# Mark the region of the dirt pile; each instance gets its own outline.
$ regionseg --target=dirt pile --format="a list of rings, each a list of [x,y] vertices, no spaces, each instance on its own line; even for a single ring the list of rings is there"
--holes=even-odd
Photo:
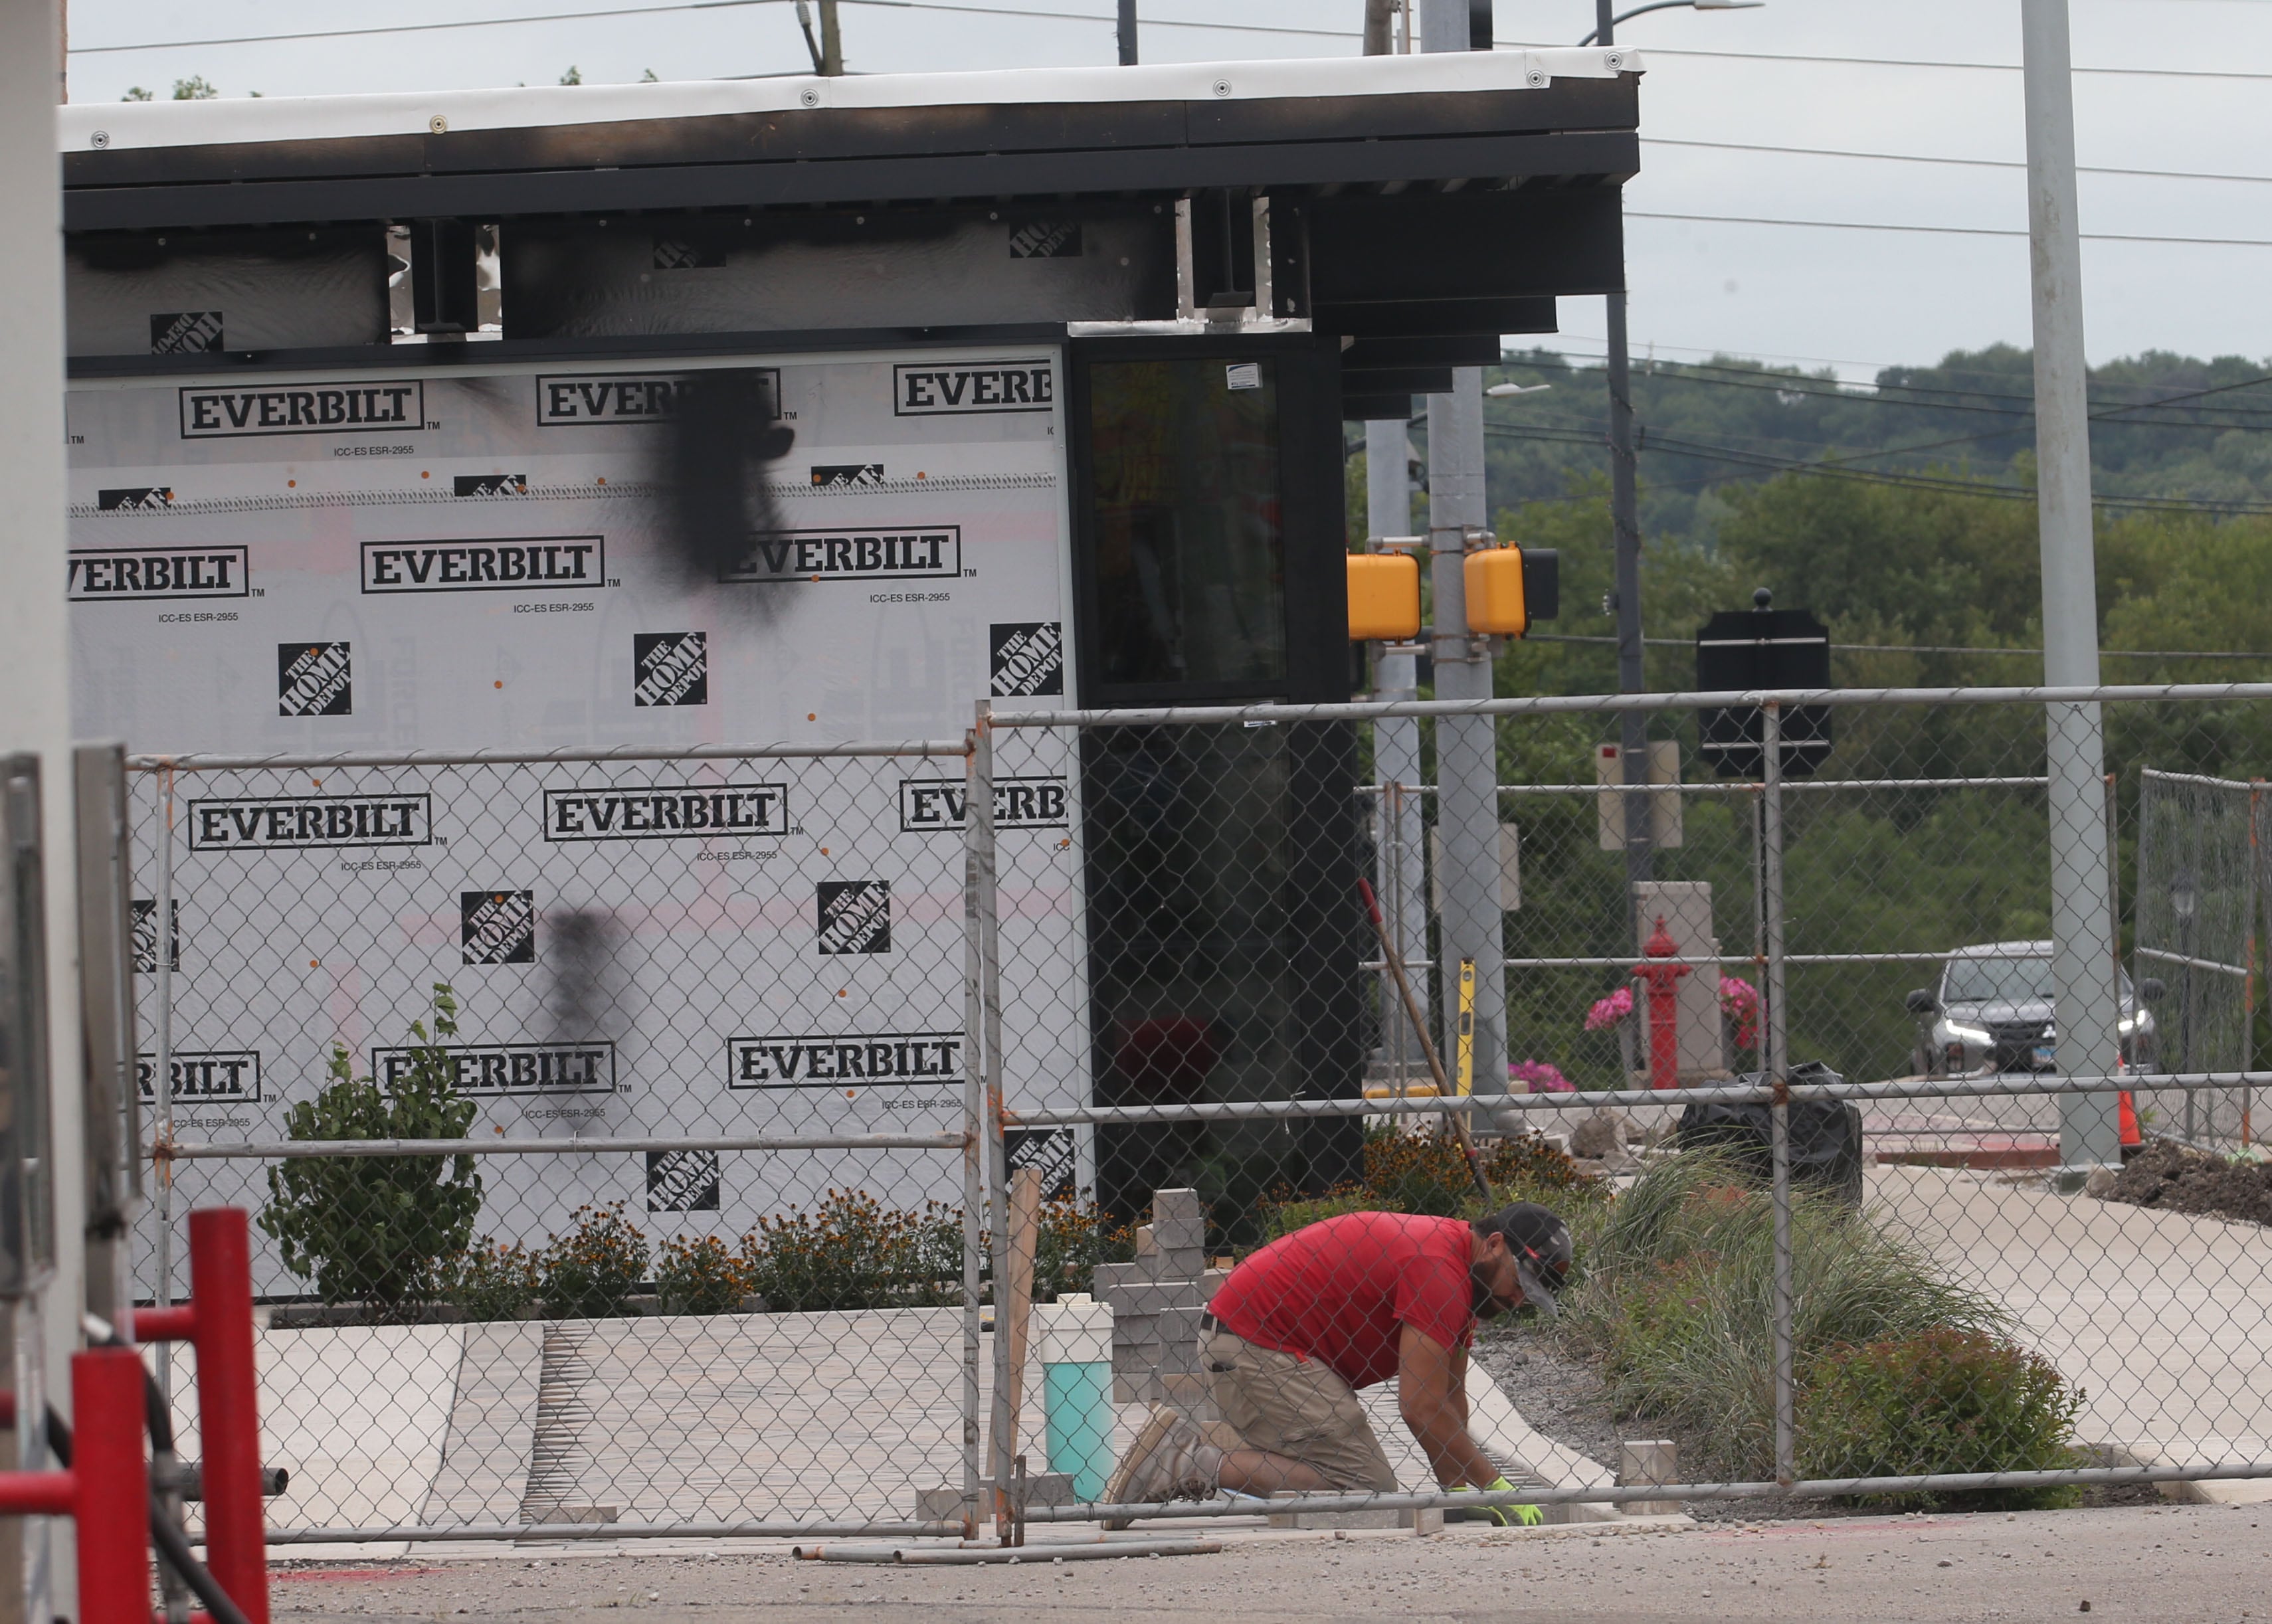
[[[2180,1213],[2228,1217],[2272,1225],[2272,1162],[2233,1163],[2213,1155],[2159,1140],[2150,1141],[2119,1173],[2108,1199]]]

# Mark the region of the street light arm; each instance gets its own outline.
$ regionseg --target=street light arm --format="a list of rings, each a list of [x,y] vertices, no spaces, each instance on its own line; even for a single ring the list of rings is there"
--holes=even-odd
[[[1640,15],[1666,9],[1688,8],[1708,11],[1742,9],[1754,9],[1766,4],[1766,0],[1653,0],[1648,4],[1641,4],[1618,14],[1609,19],[1606,28],[1599,26],[1577,43],[1581,48],[1601,41],[1605,31],[1613,38],[1616,26]]]
[[[1640,5],[1615,15],[1611,20],[1610,28],[1612,32],[1616,26],[1645,13],[1668,9],[1685,9],[1693,5],[1695,0],[1650,0],[1649,4]],[[1577,42],[1580,47],[1592,45],[1600,40],[1604,29],[1598,27]]]

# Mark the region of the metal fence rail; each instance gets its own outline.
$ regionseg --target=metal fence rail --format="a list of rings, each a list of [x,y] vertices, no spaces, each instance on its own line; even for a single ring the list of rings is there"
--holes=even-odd
[[[261,1218],[265,1404],[294,1493],[273,1505],[277,1540],[971,1534],[985,1518],[1255,1516],[1252,1498],[1107,1503],[1103,1473],[1162,1402],[1186,1409],[1217,1448],[1243,1437],[1201,1351],[1200,1313],[1272,1240],[1354,1211],[1463,1218],[1481,1210],[1447,1122],[1469,1125],[1496,1197],[1541,1200],[1570,1220],[1580,1251],[1560,1330],[1487,1327],[1467,1368],[1476,1437],[1516,1486],[1450,1486],[1396,1418],[1394,1383],[1361,1396],[1381,1460],[1362,1491],[1300,1482],[1301,1512],[1943,1492],[2272,1476],[2272,1257],[2263,1226],[2140,1179],[2066,1165],[2075,1111],[2130,1112],[2159,1158],[2186,1142],[2253,1155],[2272,1076],[2253,1038],[2262,842],[2217,872],[2243,939],[2175,934],[2173,831],[2208,839],[2172,796],[2241,797],[2272,757],[2272,684],[2220,684],[987,713],[965,741],[820,747],[138,759],[138,946],[155,1017],[143,1069],[161,1194],[137,1239],[143,1295],[170,1300],[176,1223],[193,1203],[241,1201]],[[2047,702],[2105,706],[2109,913],[2133,977],[2118,1057],[2077,1061],[2036,986],[2051,929]],[[1697,711],[1765,700],[1831,706],[1840,732],[1825,778],[1667,785],[1685,812],[1637,899],[1586,769],[1629,710],[1692,759]],[[1502,914],[1503,1026],[1444,947],[1439,802],[1432,785],[1367,783],[1377,734],[1490,717],[1520,896]],[[1965,1396],[1996,1434],[2014,1381],[2064,1418],[2054,1453],[2014,1433],[2002,1456],[1926,1458],[1913,1438],[1830,1447],[1851,1343],[1890,1369],[1949,1352],[1986,1360]],[[1592,1363],[1682,1451],[1677,1486],[1610,1482],[1617,1464],[1520,1457],[1518,1351]],[[1635,1366],[1628,1328],[1680,1325],[1691,1299],[1727,1315],[1726,1414],[1707,1414],[1678,1338]],[[1634,1218],[1700,1162],[1676,1130],[1683,1110],[1751,1121],[1758,1154],[1676,1199],[1648,1237]],[[1825,1317],[1856,1257],[1906,1282],[1912,1315]],[[1355,892],[1375,881],[1421,1017],[1411,1019]],[[1957,949],[2003,1013],[1943,973]],[[1425,1047],[1466,1089],[1435,1092]],[[2245,1011],[2205,1045],[2204,1009]],[[1643,952],[1661,913],[1672,951]]]

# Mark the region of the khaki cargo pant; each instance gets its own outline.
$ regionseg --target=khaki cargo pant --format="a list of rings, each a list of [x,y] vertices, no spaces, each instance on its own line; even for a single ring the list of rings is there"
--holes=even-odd
[[[1320,1363],[1253,1345],[1225,1330],[1201,1330],[1199,1348],[1220,1413],[1249,1447],[1306,1463],[1327,1475],[1335,1489],[1394,1492],[1398,1483],[1354,1391],[1336,1373]]]

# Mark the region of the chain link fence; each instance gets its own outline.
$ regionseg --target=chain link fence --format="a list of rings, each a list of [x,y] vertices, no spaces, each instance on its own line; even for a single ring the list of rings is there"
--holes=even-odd
[[[1419,1514],[1789,1493],[2061,1497],[2081,1485],[2272,1475],[2272,1175],[2263,1160],[2253,934],[2269,905],[2255,778],[2272,753],[2272,689],[2107,690],[2096,793],[2047,753],[2042,691],[1827,694],[1835,743],[1817,773],[1714,778],[1694,764],[1701,697],[982,715],[968,740],[823,749],[145,761],[137,789],[146,1093],[161,1178],[136,1255],[146,1300],[179,1292],[177,1225],[191,1204],[236,1201],[256,1212],[270,1451],[293,1471],[278,1538],[546,1538],[736,1531],[975,1533],[981,1520]],[[2060,1001],[2054,873],[2093,853],[2100,993],[2080,1016]],[[1542,1371],[1583,1371],[1592,1416],[1542,1434],[1524,1411]],[[1650,715],[1652,786],[1630,791],[1602,751],[1632,707]],[[1486,1221],[1518,1202],[1556,1215],[1575,1257],[1541,1255],[1542,1231]],[[1440,805],[1497,807],[1498,830],[1446,828]],[[1553,1292],[1559,1317],[1474,1314]]]

